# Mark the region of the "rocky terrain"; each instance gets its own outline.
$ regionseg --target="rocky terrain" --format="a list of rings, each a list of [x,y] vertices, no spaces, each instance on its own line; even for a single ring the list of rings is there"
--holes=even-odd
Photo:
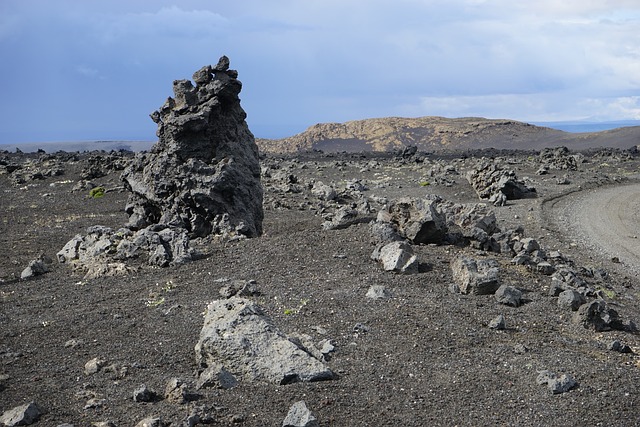
[[[527,151],[486,149],[431,153],[409,144],[387,152],[266,154],[259,155],[239,104],[240,82],[224,56],[217,65],[203,67],[189,80],[174,81],[174,94],[152,117],[158,125],[159,141],[150,152],[0,153],[0,425],[87,426],[161,426],[244,425],[248,426],[597,425],[633,426],[639,424],[640,338],[636,324],[640,318],[636,207],[639,203],[638,150],[613,148],[577,151],[561,147]]]
[[[408,146],[415,146],[424,151],[446,150],[482,149],[487,148],[540,150],[545,148],[564,146],[574,149],[582,150],[590,148],[608,147],[625,149],[638,144],[640,140],[640,127],[628,127],[592,133],[571,133],[512,120],[502,120],[479,118],[457,118],[431,117],[409,118],[390,117],[352,121],[344,123],[320,123],[312,126],[302,133],[287,138],[275,140],[261,139],[257,141],[261,151],[272,153],[294,153],[315,150],[331,152],[390,151]]]

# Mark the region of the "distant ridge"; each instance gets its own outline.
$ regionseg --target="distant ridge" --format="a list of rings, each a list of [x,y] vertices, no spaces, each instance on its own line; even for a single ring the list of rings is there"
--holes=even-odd
[[[640,126],[625,127],[605,131],[586,133],[570,133],[559,130],[506,119],[490,119],[473,117],[459,118],[448,118],[433,116],[414,118],[389,117],[359,120],[342,123],[319,123],[296,135],[281,139],[257,139],[258,147],[265,153],[292,153],[316,150],[331,152],[390,151],[407,146],[416,146],[422,150],[458,150],[487,148],[533,150],[563,145],[576,150],[599,147],[628,148],[640,144]]]
[[[18,148],[24,152],[35,152],[41,149],[48,153],[53,153],[59,151],[71,152],[109,151],[113,150],[118,151],[122,150],[136,152],[149,150],[156,141],[120,141],[100,140],[98,141],[71,141],[30,143],[0,144],[0,151],[4,150],[13,152]]]

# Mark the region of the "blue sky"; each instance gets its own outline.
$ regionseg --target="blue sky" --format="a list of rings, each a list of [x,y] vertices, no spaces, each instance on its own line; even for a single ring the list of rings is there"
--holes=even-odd
[[[336,122],[386,116],[426,116],[507,118],[529,122],[587,120],[602,121],[640,119],[640,0],[324,0],[147,0],[0,0],[0,78],[3,100],[0,104],[0,143],[109,139],[116,140],[155,140],[155,125],[148,116],[171,95],[172,80],[190,77],[201,65],[215,64],[221,55],[228,55],[243,84],[242,103],[251,130],[258,137],[282,137],[295,134],[318,122]]]

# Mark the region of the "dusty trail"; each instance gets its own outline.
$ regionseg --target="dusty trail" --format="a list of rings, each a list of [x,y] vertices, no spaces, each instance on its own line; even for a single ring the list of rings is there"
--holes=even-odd
[[[637,273],[640,269],[640,210],[640,184],[634,184],[611,187],[606,187],[583,191],[553,200],[547,203],[543,209],[546,216],[557,228],[561,233],[575,240],[576,243],[585,246],[591,250],[591,257],[619,258],[621,264]]]

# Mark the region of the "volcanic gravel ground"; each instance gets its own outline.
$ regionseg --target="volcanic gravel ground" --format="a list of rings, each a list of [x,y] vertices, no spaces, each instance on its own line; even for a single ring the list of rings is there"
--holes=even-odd
[[[204,247],[207,257],[182,266],[159,269],[144,267],[127,276],[83,280],[82,274],[55,262],[56,252],[77,233],[94,224],[118,228],[127,221],[123,209],[128,195],[121,190],[117,172],[94,181],[112,190],[100,199],[89,198],[86,190],[72,192],[83,161],[65,165],[65,175],[13,186],[5,174],[0,182],[0,413],[32,400],[47,410],[36,425],[55,426],[66,422],[81,427],[108,420],[119,426],[132,426],[147,416],[156,416],[177,426],[197,406],[213,416],[216,425],[279,426],[293,403],[303,399],[323,426],[488,426],[501,425],[632,426],[640,424],[640,336],[630,332],[615,331],[598,333],[572,322],[572,313],[557,306],[556,299],[547,295],[551,278],[511,264],[509,257],[460,247],[429,245],[415,247],[422,266],[419,274],[407,275],[385,272],[369,258],[373,249],[367,223],[340,230],[322,231],[322,218],[310,194],[266,193],[264,237],[233,242],[212,241]],[[197,401],[181,405],[162,400],[150,403],[133,402],[132,392],[143,384],[162,394],[167,382],[175,376],[194,382],[197,369],[194,352],[207,302],[219,298],[218,289],[232,279],[255,280],[261,295],[253,298],[285,333],[297,332],[334,341],[336,349],[327,365],[338,375],[335,381],[281,385],[243,382],[231,390],[201,389]],[[536,154],[500,154],[501,162],[535,184],[539,198],[513,201],[495,210],[503,230],[521,225],[548,250],[560,250],[580,265],[594,265],[611,272],[604,285],[608,300],[625,320],[640,321],[639,282],[626,265],[613,263],[610,256],[591,251],[565,227],[550,219],[567,216],[567,208],[558,212],[552,205],[561,195],[620,181],[627,183],[637,170],[638,160],[608,158],[606,165],[596,157],[569,175],[570,185],[558,186],[554,175],[536,176]],[[478,202],[475,194],[462,175],[455,176],[453,186],[423,185],[425,165],[397,161],[393,156],[319,155],[298,158],[269,158],[264,162],[290,168],[303,184],[315,180],[338,183],[358,177],[370,185],[366,194],[392,198],[436,193],[454,202]],[[527,303],[517,308],[497,304],[495,297],[452,294],[450,260],[460,251],[474,257],[494,257],[501,264],[501,281],[522,289]],[[535,381],[541,370],[571,374],[580,386],[557,396]],[[48,274],[20,281],[20,271],[42,253],[55,260]],[[371,285],[384,285],[393,293],[389,300],[370,300],[364,296]],[[85,376],[84,363],[99,356],[110,368]],[[615,338],[630,346],[637,353],[623,354],[606,349]],[[500,313],[505,316],[507,329],[501,332],[486,327]],[[473,158],[441,157],[463,171]],[[101,401],[97,407],[84,408],[92,397]],[[364,167],[374,160],[380,167]]]

